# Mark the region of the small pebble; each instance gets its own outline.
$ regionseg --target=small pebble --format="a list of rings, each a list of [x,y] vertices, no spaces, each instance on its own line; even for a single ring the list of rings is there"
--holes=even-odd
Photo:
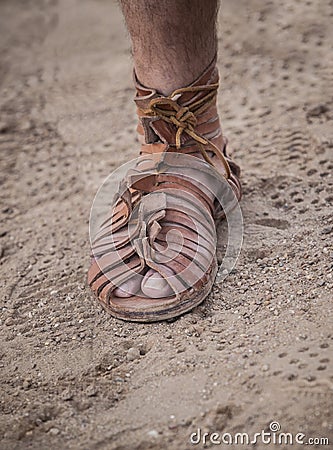
[[[148,436],[153,438],[157,438],[159,434],[157,430],[151,430],[147,433],[148,435]]]
[[[133,361],[140,358],[140,352],[138,348],[133,347],[129,349],[127,353],[126,358],[129,361]]]
[[[89,385],[91,386],[88,386],[85,392],[88,397],[93,397],[97,395],[97,390],[95,386],[93,385]]]
[[[8,326],[12,326],[14,323],[14,321],[12,317],[8,317],[5,321],[5,325]]]
[[[49,431],[50,434],[55,436],[59,434],[60,432],[61,431],[57,428],[51,428]]]
[[[210,331],[213,333],[220,333],[224,330],[222,328],[217,326],[214,326],[210,328]]]
[[[23,389],[27,389],[31,386],[31,382],[28,380],[24,380],[22,385]]]

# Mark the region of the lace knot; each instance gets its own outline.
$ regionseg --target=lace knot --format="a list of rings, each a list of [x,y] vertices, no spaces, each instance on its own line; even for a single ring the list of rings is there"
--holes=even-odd
[[[149,108],[144,112],[148,115],[157,116],[169,123],[171,123],[177,127],[176,138],[176,145],[177,149],[181,149],[181,136],[183,132],[185,132],[193,137],[198,135],[194,134],[194,129],[197,123],[197,119],[193,111],[191,111],[189,107],[179,105],[176,100],[169,97],[165,98],[161,97],[150,100]]]
[[[214,84],[199,86],[191,86],[175,90],[170,96],[153,98],[150,102],[147,109],[140,109],[143,116],[158,117],[168,123],[173,124],[176,128],[175,141],[176,147],[179,151],[182,145],[181,140],[182,134],[185,133],[198,143],[198,148],[207,163],[214,165],[210,158],[207,154],[207,150],[211,150],[222,162],[226,171],[226,177],[230,178],[230,169],[228,163],[223,155],[213,143],[195,131],[197,123],[197,117],[204,113],[209,107],[215,103],[218,84]],[[180,105],[177,100],[183,93],[191,93],[195,94],[199,92],[201,93],[206,92],[207,93],[191,103],[189,107]]]

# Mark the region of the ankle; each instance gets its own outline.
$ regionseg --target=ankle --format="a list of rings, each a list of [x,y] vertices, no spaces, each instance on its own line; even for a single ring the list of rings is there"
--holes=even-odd
[[[216,67],[214,58],[210,65],[206,68],[194,82],[176,86],[177,93],[172,97],[162,95],[156,92],[156,89],[143,86],[136,77],[136,84],[137,94],[135,100],[138,109],[139,123],[137,130],[139,134],[139,139],[142,144],[141,153],[159,153],[165,151],[175,151],[196,156],[200,153],[209,162],[209,156],[205,155],[206,151],[222,150],[223,140],[216,104],[216,97],[218,86],[218,71]]]
[[[140,64],[135,64],[135,72],[140,83],[144,86],[148,86],[152,89],[156,90],[156,92],[164,96],[169,96],[176,90],[182,87],[188,86],[196,80],[203,72],[208,65],[210,61],[203,65],[200,64],[196,67],[189,68],[189,67],[178,65],[177,70],[170,71],[163,68],[164,67],[148,70]]]

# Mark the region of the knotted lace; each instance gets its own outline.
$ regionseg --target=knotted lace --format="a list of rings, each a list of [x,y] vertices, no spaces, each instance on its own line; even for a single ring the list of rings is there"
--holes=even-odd
[[[197,124],[197,117],[207,110],[211,105],[215,104],[218,86],[218,83],[202,86],[191,86],[175,90],[169,97],[159,97],[151,100],[147,109],[139,109],[143,115],[153,117],[158,117],[168,123],[175,125],[177,129],[175,137],[176,148],[181,150],[181,137],[184,132],[197,142],[200,151],[205,161],[214,166],[214,165],[207,153],[206,148],[211,150],[222,162],[226,171],[226,178],[230,178],[230,167],[224,156],[215,144],[196,132],[195,128]],[[177,101],[181,94],[189,92],[192,93],[201,92],[208,91],[205,96],[188,106],[182,106]]]

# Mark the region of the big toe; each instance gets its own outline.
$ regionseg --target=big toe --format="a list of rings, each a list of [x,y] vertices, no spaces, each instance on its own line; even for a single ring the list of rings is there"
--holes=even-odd
[[[141,284],[141,290],[146,297],[155,298],[159,298],[171,296],[173,293],[172,289],[165,279],[159,273],[152,269],[150,269],[146,274]],[[169,269],[170,273],[169,277],[175,274]]]

